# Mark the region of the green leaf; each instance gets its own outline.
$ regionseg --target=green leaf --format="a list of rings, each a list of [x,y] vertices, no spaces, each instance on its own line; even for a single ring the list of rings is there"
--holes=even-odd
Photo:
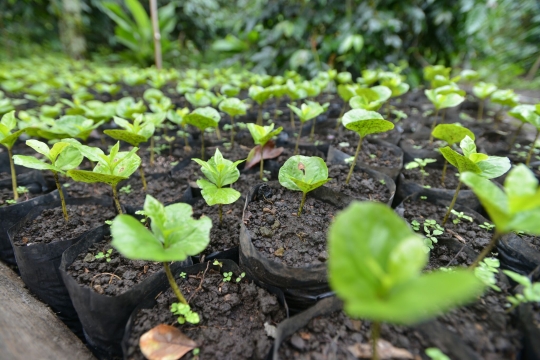
[[[203,197],[208,205],[211,206],[218,204],[230,204],[235,202],[241,197],[241,193],[231,188],[219,188],[215,185],[209,181],[202,179],[197,180],[197,184],[202,190],[201,192]]]
[[[191,159],[201,165],[201,170],[208,179],[219,188],[233,183],[237,181],[240,175],[240,173],[237,166],[246,160],[240,160],[233,163],[233,162],[224,158],[218,148],[216,148],[215,154],[206,162],[196,158]]]
[[[197,127],[202,131],[209,127],[216,128],[221,118],[218,111],[210,107],[203,107],[203,108],[194,109],[196,110],[185,116],[185,121],[189,124]]]
[[[385,132],[394,128],[394,124],[390,121],[384,120],[382,116],[377,112],[360,109],[353,109],[344,114],[342,121],[343,124],[347,129],[352,130],[359,134],[362,138],[370,134]]]
[[[228,98],[219,103],[219,108],[220,110],[226,113],[230,116],[233,117],[246,114],[246,105],[244,102],[237,98]]]
[[[463,173],[467,171],[473,172],[479,174],[482,170],[472,161],[468,158],[458,153],[450,148],[451,147],[446,146],[446,147],[439,149],[444,158],[451,164],[457,168],[460,173]]]
[[[29,168],[40,170],[46,170],[59,171],[61,170],[57,168],[36,158],[31,156],[19,155],[14,155],[13,158],[15,164]]]
[[[124,141],[134,146],[139,146],[140,143],[147,142],[148,138],[144,136],[136,134],[127,130],[122,130],[109,129],[102,131],[107,135],[111,137],[116,140]]]
[[[302,123],[310,120],[315,118],[326,111],[325,107],[316,102],[307,101],[307,102],[302,104],[300,108],[297,107],[290,104],[286,104],[299,118]]]
[[[280,169],[278,177],[281,185],[288,189],[295,191],[301,191],[305,193],[311,191],[329,181],[328,176],[328,169],[324,160],[318,157],[312,157],[297,155],[288,159]]]
[[[509,110],[508,114],[517,119],[523,122],[530,123],[534,125],[540,122],[540,116],[537,114],[535,105],[519,105]]]
[[[475,143],[474,143],[473,139],[467,136],[466,135],[460,143],[460,147],[462,150],[465,157],[469,158],[471,154],[475,154],[477,152]]]
[[[22,129],[10,134],[0,139],[0,144],[4,145],[6,148],[11,149],[21,134],[25,132],[26,130],[27,129]]]
[[[486,159],[476,163],[476,164],[482,171],[479,175],[488,179],[496,178],[506,173],[511,167],[510,160],[506,157],[502,157],[490,156]]]
[[[104,183],[108,184],[112,186],[116,186],[120,182],[129,178],[126,177],[118,176],[101,173],[91,171],[79,170],[69,170],[66,174],[74,180],[79,182],[92,183]]]
[[[49,159],[54,165],[57,158],[66,148],[70,146],[70,144],[66,142],[59,142],[54,144],[49,153]]]
[[[54,164],[59,170],[65,171],[73,169],[79,166],[83,159],[84,158],[80,151],[76,147],[70,146],[62,151],[59,155]],[[52,149],[51,152],[52,154]]]
[[[480,99],[485,99],[492,95],[497,89],[497,86],[490,83],[480,82],[474,86],[472,90],[473,90],[474,95]]]
[[[455,124],[438,124],[435,128],[431,134],[436,138],[442,140],[448,143],[448,145],[452,145],[460,142],[467,136],[473,140],[475,139],[474,133],[468,129],[462,126]]]
[[[251,134],[255,144],[263,146],[270,140],[275,136],[277,136],[283,129],[283,127],[280,127],[274,130],[274,125],[273,123],[267,126],[260,126],[253,123],[248,123],[247,126]]]
[[[48,146],[44,143],[40,141],[31,139],[26,141],[26,145],[27,145],[32,148],[39,153],[47,157],[48,158],[50,158],[50,150]]]
[[[427,260],[427,256],[422,249],[423,245],[422,239],[411,230],[407,223],[386,206],[382,204],[367,202],[354,202],[346,209],[337,215],[329,230],[328,250],[330,255],[329,266],[329,279],[331,287],[345,303],[345,310],[352,317],[403,324],[409,324],[429,318],[473,298],[481,293],[482,285],[471,272],[459,271],[448,273],[432,273],[425,275],[420,273]]]
[[[12,111],[5,113],[2,117],[0,121],[0,123],[6,127],[8,132],[10,132],[16,127],[17,123],[17,121],[15,117],[15,110],[12,110]]]

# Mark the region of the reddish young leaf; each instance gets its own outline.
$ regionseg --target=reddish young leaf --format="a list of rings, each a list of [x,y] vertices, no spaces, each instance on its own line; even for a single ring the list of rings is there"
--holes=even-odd
[[[275,144],[272,140],[266,143],[263,149],[263,159],[272,159],[278,157],[282,153],[284,149],[283,147],[275,148]],[[247,158],[244,169],[248,169],[259,163],[261,158],[260,145],[256,145],[250,152]]]
[[[196,342],[190,339],[177,328],[176,327],[164,324],[160,324],[145,333],[140,337],[139,344],[141,351],[146,358],[150,360],[175,360],[179,359],[197,346]]]

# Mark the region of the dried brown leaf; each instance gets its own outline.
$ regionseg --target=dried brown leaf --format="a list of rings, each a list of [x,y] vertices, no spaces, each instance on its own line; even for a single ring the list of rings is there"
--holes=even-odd
[[[164,324],[160,324],[145,333],[140,337],[139,344],[141,351],[146,358],[150,360],[175,360],[179,359],[187,353],[197,347],[197,343],[189,338],[176,327]]]
[[[275,148],[275,144],[273,141],[269,141],[263,148],[263,157],[266,161],[266,159],[272,159],[278,157],[282,153],[284,149],[283,147]],[[251,150],[248,156],[245,164],[244,169],[248,169],[252,167],[260,162],[261,156],[260,145],[257,145]]]

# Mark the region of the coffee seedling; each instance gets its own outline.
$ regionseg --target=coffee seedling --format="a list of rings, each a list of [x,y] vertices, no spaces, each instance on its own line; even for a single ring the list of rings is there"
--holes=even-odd
[[[458,169],[459,173],[462,174],[469,171],[488,179],[496,178],[506,173],[511,167],[509,159],[505,157],[488,156],[488,155],[476,152],[476,146],[474,142],[468,135],[460,143],[460,147],[463,152],[463,156],[448,146],[440,149],[440,152],[449,163]],[[445,225],[452,210],[456,202],[461,186],[461,180],[460,180],[455,191],[453,198],[443,221],[443,226]]]
[[[15,130],[17,126],[17,121],[15,117],[15,111],[13,110],[3,115],[0,121],[0,144],[7,148],[8,154],[9,159],[12,183],[13,195],[13,200],[18,201],[17,183],[15,167],[14,168],[12,149],[16,141],[19,137],[26,129]]]
[[[307,193],[323,185],[327,182],[331,180],[328,176],[328,169],[324,160],[318,157],[311,157],[299,155],[295,155],[288,159],[280,169],[278,178],[281,185],[290,190],[297,191],[301,191],[303,194],[300,206],[297,215],[300,216],[306,199]]]
[[[217,128],[221,117],[218,111],[210,107],[204,107],[202,108],[198,108],[189,114],[185,115],[184,119],[186,123],[194,126],[198,128],[201,132],[201,157],[204,161],[205,156],[204,155],[204,134],[205,130],[210,128],[214,129]]]
[[[504,182],[504,191],[480,174],[472,172],[463,172],[460,177],[462,182],[469,186],[478,198],[494,224],[495,228],[491,241],[482,251],[470,267],[474,268],[487,256],[496,245],[501,236],[513,231],[523,231],[536,235],[540,234],[540,191],[538,187],[538,181],[532,172],[525,165],[521,164],[514,167],[509,173]]]
[[[191,310],[185,298],[178,287],[170,269],[169,262],[174,261],[183,261],[189,256],[197,255],[208,246],[210,230],[212,226],[211,220],[207,217],[202,217],[198,220],[193,219],[191,206],[184,203],[173,204],[166,207],[150,195],[146,195],[144,207],[145,212],[152,221],[149,230],[135,218],[128,215],[120,215],[115,218],[111,227],[112,240],[111,245],[124,256],[130,259],[162,262],[170,285],[175,295],[180,303],[175,303],[170,307],[173,314],[178,315],[179,323],[189,322],[194,323],[199,323],[199,315]]]
[[[474,94],[479,100],[477,119],[478,121],[482,120],[484,107],[485,107],[485,103],[486,99],[490,97],[497,89],[497,86],[491,83],[479,82],[472,89]]]
[[[197,180],[197,184],[201,189],[202,195],[208,205],[211,206],[218,204],[219,208],[219,214],[220,226],[222,223],[222,205],[231,204],[238,200],[241,195],[238,191],[230,187],[224,187],[232,184],[238,180],[240,173],[237,166],[246,160],[239,160],[234,162],[224,159],[220,151],[216,148],[215,154],[206,162],[200,159],[194,158],[192,160],[201,165],[201,170],[208,180],[202,179]]]
[[[109,250],[104,253],[105,252],[100,252],[95,255],[95,259],[105,259],[107,263],[111,261],[111,255],[113,251],[113,249],[109,249]]]
[[[111,149],[109,155],[105,155],[101,149],[82,145],[73,139],[70,143],[74,146],[87,158],[91,161],[98,163],[92,171],[82,170],[69,170],[67,173],[73,180],[88,183],[105,183],[110,185],[112,189],[113,197],[118,214],[122,214],[122,210],[117,193],[117,186],[121,181],[126,180],[139,168],[141,161],[140,157],[136,153],[138,148],[134,147],[130,152],[123,152],[119,151],[121,143],[117,142]]]
[[[437,89],[425,90],[425,94],[427,98],[431,101],[435,108],[435,114],[431,129],[433,131],[438,121],[438,114],[441,109],[445,109],[454,107],[462,103],[466,99],[462,95],[456,92],[449,92],[444,89],[440,88],[435,88]],[[430,136],[430,143],[434,142],[433,141],[433,135]]]
[[[421,185],[424,186],[424,181],[426,176],[429,176],[429,172],[428,174],[426,170],[425,172],[425,166],[426,168],[427,164],[436,162],[436,159],[429,158],[423,159],[416,158],[411,162],[407,163],[404,167],[405,169],[410,170],[417,168],[419,168],[419,169],[421,176]]]
[[[298,117],[301,123],[301,127],[299,128],[295,148],[295,154],[298,154],[298,150],[299,142],[301,136],[302,130],[302,125],[306,122],[313,119],[310,137],[313,142],[316,121],[316,117],[320,115],[326,111],[329,105],[328,103],[321,105],[317,102],[308,101],[299,108],[290,104],[286,104]]]
[[[263,179],[264,153],[263,153],[265,145],[274,137],[278,135],[283,130],[282,126],[274,130],[274,124],[267,126],[260,126],[252,123],[248,123],[247,126],[254,141],[256,147],[250,151],[247,158],[248,162],[254,157],[257,150],[259,150],[261,159],[260,160],[260,179]]]
[[[466,128],[460,125],[456,124],[439,124],[433,129],[432,134],[433,137],[444,141],[451,147],[456,144],[462,141],[466,137],[464,136],[468,136],[473,140],[475,140],[475,136],[473,132]],[[445,165],[444,163],[441,179],[441,185],[445,186],[444,184],[448,162],[445,158]]]
[[[58,142],[51,148],[46,144],[37,140],[27,140],[26,144],[44,156],[50,163],[36,158],[32,156],[18,155],[12,156],[15,164],[30,168],[41,170],[50,170],[53,174],[61,202],[64,218],[66,222],[69,220],[66,205],[62,188],[59,181],[58,173],[64,174],[79,166],[83,159],[83,156],[77,148],[70,145],[68,141],[74,139],[64,139],[66,141]]]
[[[510,141],[508,150],[511,150],[514,145],[517,138],[521,130],[525,123],[536,124],[540,124],[540,115],[538,115],[536,107],[533,105],[518,105],[510,110],[508,113],[511,116],[521,121],[521,123]]]
[[[371,88],[359,88],[355,90],[355,95],[349,100],[349,104],[352,109],[362,109],[371,111],[375,111],[379,110],[382,105],[392,96],[392,91],[388,87],[384,86],[375,86]]]
[[[473,221],[472,217],[469,216],[464,214],[464,212],[459,212],[453,209],[451,210],[451,214],[455,215],[457,217],[452,221],[454,224],[458,224],[462,221],[460,220],[466,220],[470,222],[474,222]]]
[[[247,107],[245,103],[239,99],[235,98],[228,98],[224,100],[219,104],[219,109],[224,112],[228,114],[231,120],[231,147],[234,148],[234,135],[235,137],[234,126],[235,126],[234,121],[235,116],[245,115]]]
[[[484,291],[484,285],[469,271],[458,269],[449,272],[435,271],[424,273],[422,271],[428,260],[421,237],[412,232],[407,223],[388,207],[382,204],[371,202],[354,202],[336,216],[328,231],[328,248],[329,256],[328,269],[330,286],[344,302],[344,310],[349,316],[372,321],[372,359],[377,359],[377,343],[379,336],[381,322],[400,324],[411,324],[428,319],[474,299]]]
[[[189,108],[185,107],[185,108],[175,110],[169,110],[167,113],[167,119],[177,125],[182,129],[177,132],[177,135],[182,136],[184,140],[184,148],[188,151],[192,150],[191,149],[188,142],[188,134],[186,130],[187,122],[185,121],[185,117],[189,112]]]
[[[349,184],[350,179],[354,170],[363,141],[366,136],[372,134],[385,132],[393,129],[394,125],[393,123],[383,119],[383,117],[377,112],[360,109],[353,109],[344,114],[342,122],[346,129],[356,132],[360,137],[353,161],[346,180],[346,184]]]

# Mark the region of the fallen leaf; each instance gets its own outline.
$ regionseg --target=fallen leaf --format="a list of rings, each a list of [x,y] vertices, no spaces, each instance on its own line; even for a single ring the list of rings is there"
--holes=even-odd
[[[282,257],[284,254],[285,249],[284,248],[281,248],[277,249],[274,253],[275,256]]]
[[[29,240],[27,237],[23,237],[22,240],[23,244],[27,244]]]
[[[379,359],[390,359],[394,358],[399,359],[414,359],[414,356],[408,351],[404,349],[395,347],[389,342],[381,339],[377,341],[377,351]],[[347,347],[348,351],[357,358],[372,358],[372,347],[370,343],[364,344],[357,343],[357,344]]]
[[[140,337],[139,344],[141,351],[146,358],[150,360],[175,360],[179,359],[187,353],[197,347],[197,343],[189,338],[176,327],[164,324],[160,324],[145,333]]]
[[[282,153],[284,149],[283,147],[275,148],[275,143],[272,141],[268,141],[270,142],[266,143],[263,149],[263,159],[272,159],[278,157]],[[259,163],[261,156],[260,145],[256,145],[249,153],[244,167],[244,169],[248,169]]]

